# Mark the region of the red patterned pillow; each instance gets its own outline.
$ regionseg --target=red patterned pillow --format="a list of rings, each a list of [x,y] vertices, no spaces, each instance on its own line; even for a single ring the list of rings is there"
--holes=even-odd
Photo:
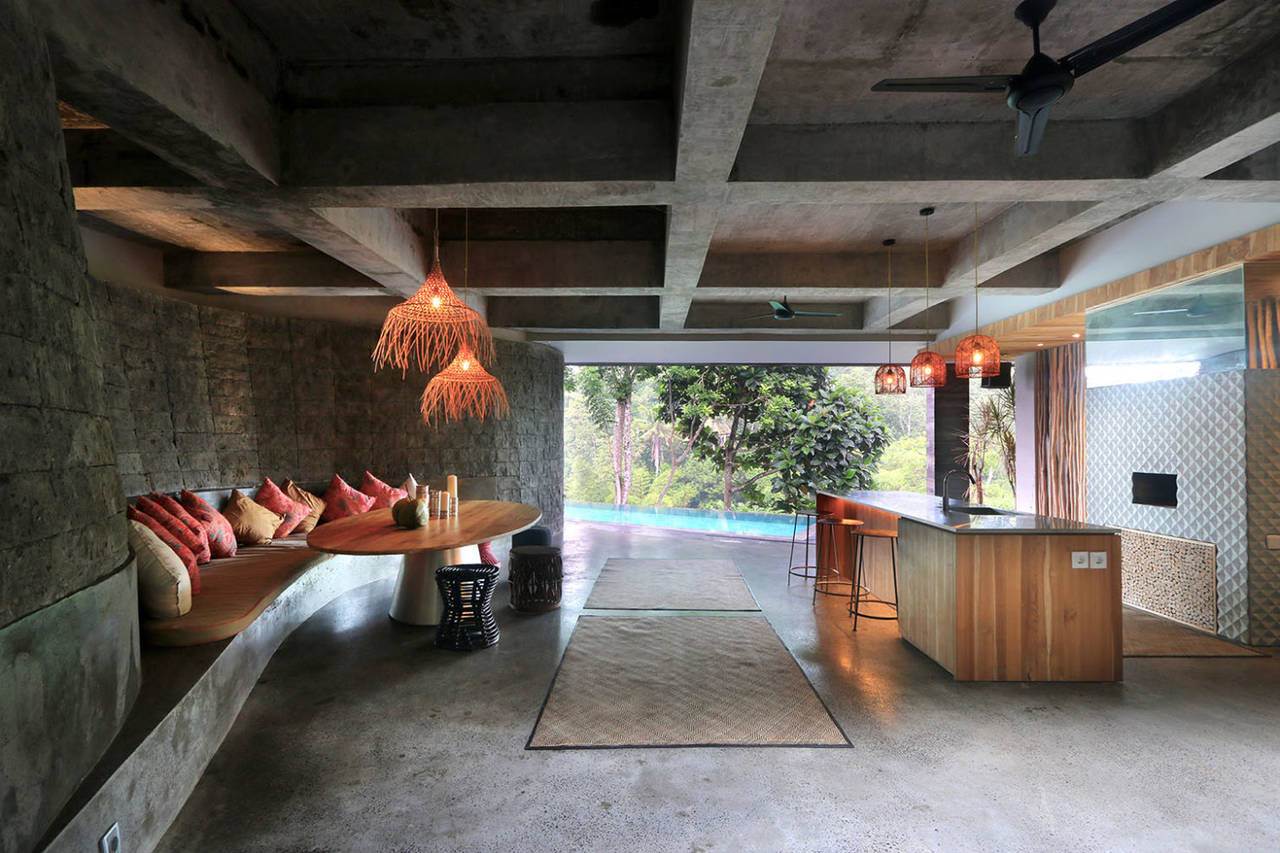
[[[153,492],[148,497],[175,517],[198,537],[200,541],[199,550],[195,551],[197,562],[201,564],[208,562],[212,556],[209,540],[208,533],[201,523],[190,514],[177,500],[170,496],[162,493]]]
[[[214,558],[233,557],[237,554],[237,544],[233,530],[228,520],[208,503],[190,491],[184,490],[180,493],[181,504],[204,527],[209,538],[211,553]]]
[[[283,520],[274,533],[273,538],[282,538],[288,536],[312,512],[310,507],[290,498],[269,478],[265,478],[254,499],[254,501],[281,516]]]
[[[191,591],[193,595],[199,592],[201,587],[200,576],[194,553],[171,533],[162,523],[132,506],[128,506],[126,512],[128,519],[141,523],[153,532],[161,541],[175,552],[184,564],[190,578]]]
[[[205,556],[204,560],[200,559],[201,547],[201,539],[164,507],[147,497],[140,497],[133,505],[140,512],[145,512],[162,525],[172,536],[189,549],[199,565],[203,562],[209,562],[209,556]]]
[[[483,564],[494,566],[500,566],[499,562],[493,551],[491,542],[482,542],[478,544],[480,560]]]
[[[375,498],[354,489],[345,482],[339,475],[335,473],[323,497],[325,508],[320,520],[327,522],[369,511],[374,506]]]
[[[207,563],[210,558],[207,536],[194,532],[184,523],[161,504],[145,496],[139,496],[135,504],[137,510],[150,516],[159,522],[179,541],[191,550],[198,564]]]
[[[379,509],[388,508],[397,501],[408,497],[407,491],[390,485],[380,480],[366,470],[359,491],[374,498],[373,509]]]

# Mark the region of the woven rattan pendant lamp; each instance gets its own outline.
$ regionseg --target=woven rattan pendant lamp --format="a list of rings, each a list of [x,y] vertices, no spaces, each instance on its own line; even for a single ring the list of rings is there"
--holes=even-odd
[[[425,372],[441,367],[465,345],[481,362],[488,363],[493,359],[493,346],[491,334],[486,321],[454,293],[443,275],[439,254],[439,210],[436,210],[433,262],[424,284],[414,295],[390,309],[384,322],[379,341],[372,355],[376,368],[393,367],[404,373],[410,368]]]
[[[482,422],[488,417],[502,417],[509,413],[509,403],[501,382],[483,367],[468,342],[459,345],[452,361],[428,382],[421,399],[421,414],[426,425],[437,424],[440,420],[455,421],[470,416]],[[469,212],[464,217],[464,294],[468,286],[469,264]]]
[[[925,350],[917,354],[910,363],[910,387],[934,388],[943,387],[946,382],[946,361],[942,356],[930,349],[930,344],[926,342]],[[924,237],[925,259],[924,263],[925,283],[925,296],[926,306],[925,311],[926,335],[931,335],[929,289],[930,284],[929,273],[929,234],[928,217],[934,213],[934,207],[926,207],[919,210],[924,222]]]
[[[997,376],[1000,372],[1001,354],[998,343],[991,337],[979,334],[978,317],[978,242],[977,203],[973,204],[974,237],[974,297],[975,319],[974,334],[961,341],[955,353],[955,371],[958,377],[985,378]]]
[[[877,369],[874,379],[875,394],[905,394],[907,385],[905,372],[901,366],[892,363],[893,341],[891,336],[888,341],[888,363],[882,365]],[[886,247],[887,255],[888,285],[887,299],[889,316],[892,316],[892,248],[896,241],[892,239],[885,239],[882,244]]]

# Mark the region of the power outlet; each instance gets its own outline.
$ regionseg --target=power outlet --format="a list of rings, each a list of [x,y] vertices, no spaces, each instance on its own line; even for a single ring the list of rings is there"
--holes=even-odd
[[[1073,551],[1071,554],[1071,565],[1073,569],[1087,569],[1089,566],[1089,552],[1083,551]]]
[[[1108,555],[1106,551],[1094,551],[1089,553],[1089,567],[1092,569],[1106,569],[1108,566]]]
[[[99,844],[99,853],[122,853],[122,848],[120,828],[118,823],[114,823],[101,838]]]

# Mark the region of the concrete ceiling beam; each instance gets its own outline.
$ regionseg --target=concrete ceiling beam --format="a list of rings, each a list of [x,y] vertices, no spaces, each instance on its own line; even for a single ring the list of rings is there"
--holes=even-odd
[[[33,7],[41,15],[53,61],[59,97],[187,173],[214,186],[259,187],[278,183],[280,175],[279,121],[273,102],[278,84],[276,56],[264,36],[243,17],[233,3],[210,0],[195,9],[189,5],[133,0],[76,4],[74,10],[55,0],[35,0]]]
[[[836,317],[819,317],[799,316],[787,321],[779,321],[770,317],[749,318],[766,313],[769,309],[765,303],[751,304],[697,301],[692,304],[684,328],[693,329],[763,329],[772,330],[780,326],[787,330],[804,329],[822,329],[848,331],[861,329],[863,304],[855,302],[830,302],[795,304],[791,307],[798,310],[833,313]]]
[[[554,289],[568,286],[623,289],[644,287],[662,288],[664,267],[662,246],[655,242],[636,240],[471,240],[468,279],[471,287],[477,289]],[[441,242],[442,267],[449,281],[457,287],[462,287],[465,243],[456,240]]]
[[[753,106],[783,6],[782,0],[689,0],[681,29],[681,49],[677,50],[675,149],[675,179],[707,187],[688,203],[673,203],[669,211],[664,277],[665,292],[661,302],[660,323],[663,328],[681,328],[685,323],[724,201],[726,185]]]
[[[493,297],[487,299],[488,317],[490,324],[497,327],[521,329],[652,329],[658,328],[660,298],[655,296],[575,296],[571,297],[545,297],[541,299]]]
[[[886,256],[884,252],[781,252],[739,253],[712,251],[707,257],[702,272],[696,297],[701,300],[704,291],[722,288],[841,288],[882,289],[887,280]],[[895,251],[893,263],[894,280],[908,286],[924,286],[924,256],[922,251]],[[931,286],[942,285],[945,259],[940,253],[934,253],[929,273]]]
[[[186,291],[205,292],[225,291],[243,293],[261,291],[270,295],[280,295],[284,290],[312,294],[323,291],[328,294],[345,294],[374,291],[383,296],[387,292],[376,282],[323,253],[243,252],[173,252],[164,256],[165,286]]]

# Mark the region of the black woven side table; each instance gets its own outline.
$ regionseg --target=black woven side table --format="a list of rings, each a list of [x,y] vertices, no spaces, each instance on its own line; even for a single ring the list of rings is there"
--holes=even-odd
[[[563,567],[560,549],[553,546],[522,545],[511,548],[509,565],[510,599],[512,608],[518,611],[539,612],[557,609],[561,605],[563,573]]]
[[[437,647],[455,650],[473,650],[495,645],[499,640],[499,631],[492,609],[492,599],[498,575],[498,567],[481,564],[443,566],[436,570],[435,577],[442,598],[444,611],[438,628],[435,643]]]

